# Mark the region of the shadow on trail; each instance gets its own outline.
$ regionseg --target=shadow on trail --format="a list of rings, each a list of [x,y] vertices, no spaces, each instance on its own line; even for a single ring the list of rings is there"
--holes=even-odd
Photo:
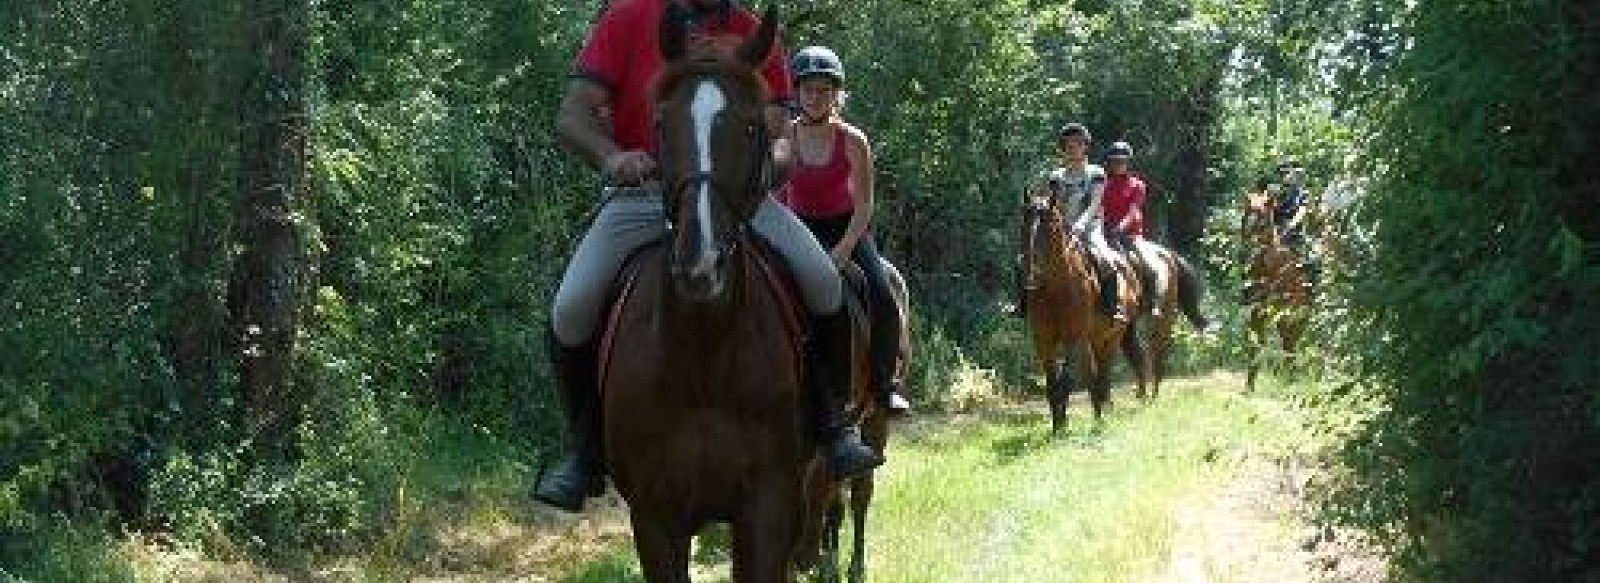
[[[1048,414],[1041,412],[1009,412],[994,416],[989,422],[1006,428],[1009,434],[991,440],[989,448],[994,455],[998,464],[1004,465],[1016,462],[1035,452],[1052,447],[1077,447],[1087,449],[1098,449],[1103,443],[1108,425],[1103,422],[1086,422],[1070,425],[1062,434],[1050,435]]]

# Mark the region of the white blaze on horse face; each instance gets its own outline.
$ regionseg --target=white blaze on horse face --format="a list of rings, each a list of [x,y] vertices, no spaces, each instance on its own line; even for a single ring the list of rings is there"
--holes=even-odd
[[[697,168],[705,176],[711,176],[712,162],[710,155],[711,132],[716,118],[727,105],[726,97],[718,85],[711,81],[703,81],[695,91],[694,98],[690,107],[695,135]],[[691,272],[697,276],[710,276],[715,268],[716,257],[713,230],[712,202],[709,181],[703,181],[698,184],[697,203],[697,212],[700,223],[701,248]]]

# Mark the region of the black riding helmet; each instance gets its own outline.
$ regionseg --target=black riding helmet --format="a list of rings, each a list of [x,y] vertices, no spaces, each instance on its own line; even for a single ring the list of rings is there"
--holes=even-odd
[[[1108,160],[1127,160],[1132,158],[1134,154],[1131,145],[1125,141],[1118,141],[1111,144],[1107,150],[1105,155]]]
[[[1080,136],[1084,137],[1086,141],[1092,142],[1092,135],[1086,126],[1077,122],[1070,122],[1061,126],[1058,132],[1057,139],[1058,145],[1068,137],[1073,136]]]

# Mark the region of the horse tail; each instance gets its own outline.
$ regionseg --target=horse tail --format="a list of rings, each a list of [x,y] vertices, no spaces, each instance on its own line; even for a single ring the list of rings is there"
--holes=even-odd
[[[1201,297],[1204,293],[1204,284],[1195,268],[1182,256],[1174,252],[1170,254],[1177,267],[1177,289],[1180,308],[1195,329],[1203,332],[1209,329],[1210,324],[1199,308]]]

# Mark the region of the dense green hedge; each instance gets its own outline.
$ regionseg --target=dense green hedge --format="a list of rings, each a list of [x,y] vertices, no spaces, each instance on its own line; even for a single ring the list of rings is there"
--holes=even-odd
[[[1600,581],[1600,400],[1595,384],[1600,366],[1600,224],[1596,131],[1600,131],[1600,101],[1593,99],[1593,80],[1600,72],[1600,8],[1590,1],[1522,0],[1513,2],[1424,2],[1393,18],[1411,45],[1396,61],[1371,62],[1384,75],[1360,105],[1373,143],[1368,155],[1378,173],[1365,218],[1375,225],[1377,253],[1357,292],[1363,333],[1351,336],[1345,349],[1364,358],[1355,395],[1376,400],[1371,416],[1349,440],[1342,457],[1352,472],[1330,507],[1341,522],[1365,527],[1397,552],[1397,566],[1407,581]]]

